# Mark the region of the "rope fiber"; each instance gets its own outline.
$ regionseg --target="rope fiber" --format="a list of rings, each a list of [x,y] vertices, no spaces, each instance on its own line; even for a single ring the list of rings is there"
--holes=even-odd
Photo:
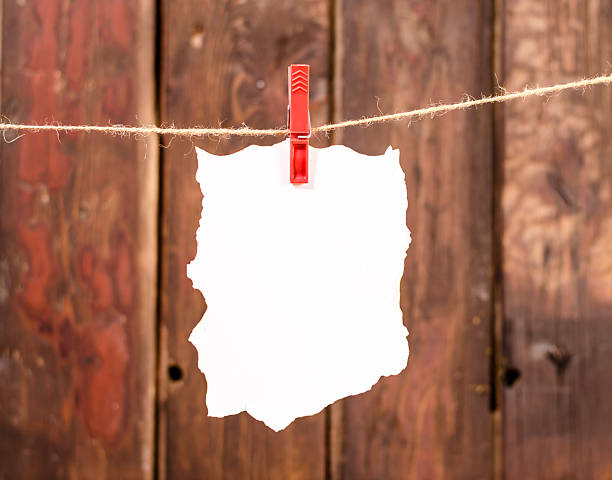
[[[487,104],[500,103],[536,96],[547,96],[564,91],[589,87],[599,85],[607,85],[612,84],[612,74],[544,87],[526,88],[521,91],[500,94],[449,104],[434,105],[405,112],[344,121],[312,128],[312,133],[328,132],[339,129],[356,126],[365,126],[392,121],[420,119],[426,116],[431,116],[459,110],[463,110]],[[74,125],[52,124],[39,125],[31,124],[0,123],[0,129],[4,132],[8,131],[27,132],[38,132],[71,133],[80,132],[91,133],[95,132],[114,135],[144,135],[153,134],[189,137],[208,136],[251,136],[255,137],[272,136],[285,136],[289,134],[289,129],[254,129],[247,126],[236,128],[182,128],[151,126],[138,127],[121,125]]]

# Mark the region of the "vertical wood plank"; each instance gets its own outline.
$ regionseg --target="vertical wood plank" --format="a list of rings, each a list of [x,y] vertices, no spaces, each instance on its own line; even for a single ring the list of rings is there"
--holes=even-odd
[[[502,362],[503,353],[501,348],[503,309],[502,241],[502,225],[501,202],[503,178],[504,138],[504,118],[503,103],[492,104],[494,118],[493,123],[493,150],[493,226],[492,230],[493,244],[493,263],[492,267],[493,285],[493,297],[491,331],[492,356],[491,363],[491,403],[493,422],[493,463],[492,480],[500,480],[504,478],[503,446],[503,395],[501,382]],[[493,41],[493,58],[492,65],[493,75],[496,80],[494,95],[504,94],[500,81],[503,82],[504,58],[504,8],[505,0],[494,0]]]
[[[5,132],[6,142],[0,142],[0,385],[0,478],[152,479],[153,462],[154,361],[157,192],[157,141],[114,138],[95,135],[28,134],[19,139]],[[64,1],[56,0],[25,1],[7,0],[3,2],[2,49],[2,114],[17,123],[61,122],[79,124],[154,122],[153,0]]]
[[[504,466],[507,479],[609,478],[612,472],[612,403],[608,398],[612,388],[612,380],[608,372],[612,359],[612,194],[612,88],[597,87],[585,92],[569,92],[549,100],[538,99],[504,105],[504,182],[501,206],[503,214],[503,270],[504,288],[503,351],[506,365],[504,396]],[[509,89],[520,89],[526,84],[552,84],[609,71],[612,54],[612,3],[606,0],[579,1],[517,0],[505,2],[505,83]]]
[[[487,107],[411,124],[402,123],[351,129],[342,133],[343,143],[367,154],[381,154],[390,144],[401,149],[401,163],[406,175],[408,198],[407,222],[414,238],[407,255],[401,290],[405,323],[409,330],[411,353],[407,368],[401,375],[381,380],[372,391],[341,402],[332,411],[332,416],[341,414],[341,421],[333,420],[332,425],[340,425],[341,442],[331,442],[332,447],[341,445],[342,455],[332,452],[331,458],[342,463],[331,468],[339,479],[475,479],[490,478],[492,467],[492,432],[489,408],[489,358],[491,305],[492,151],[492,111]],[[341,113],[336,115],[348,118],[407,110],[435,101],[456,101],[466,94],[477,96],[490,93],[492,7],[488,1],[341,0],[337,14],[337,46],[338,98],[335,103]]]
[[[216,154],[229,154],[251,143],[269,144],[279,139],[211,139],[194,142],[167,138],[168,148],[163,151],[163,236],[162,245],[160,407],[159,469],[162,478],[321,479],[325,471],[325,414],[298,420],[281,433],[275,433],[245,414],[219,419],[207,417],[205,406],[205,379],[198,369],[195,349],[188,342],[188,335],[205,312],[205,302],[186,276],[186,264],[195,257],[195,234],[201,210],[202,197],[195,179],[196,163],[194,143]],[[327,0],[306,0],[298,3],[273,0],[250,2],[235,0],[168,0],[163,2],[162,101],[162,121],[180,126],[205,125],[237,126],[244,122],[253,127],[282,127],[286,121],[287,95],[287,66],[291,63],[311,63],[311,113],[313,124],[328,120],[328,84],[329,6]]]

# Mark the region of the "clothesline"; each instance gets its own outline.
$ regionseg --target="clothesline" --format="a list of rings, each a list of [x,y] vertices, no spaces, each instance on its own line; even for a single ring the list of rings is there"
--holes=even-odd
[[[525,88],[521,91],[509,92],[501,90],[505,93],[455,103],[434,105],[404,112],[368,117],[319,126],[312,128],[312,133],[328,132],[339,129],[356,126],[366,126],[384,122],[404,120],[413,120],[459,110],[463,110],[487,104],[500,103],[536,96],[547,96],[568,90],[577,89],[600,85],[607,85],[612,84],[612,74],[543,87]],[[4,131],[30,132],[37,133],[50,131],[56,133],[74,133],[79,132],[90,133],[94,132],[113,135],[143,135],[154,134],[190,137],[207,136],[251,136],[255,137],[272,136],[285,136],[289,134],[289,129],[255,129],[247,126],[236,128],[182,128],[155,126],[95,125],[29,124],[0,123],[0,130]]]

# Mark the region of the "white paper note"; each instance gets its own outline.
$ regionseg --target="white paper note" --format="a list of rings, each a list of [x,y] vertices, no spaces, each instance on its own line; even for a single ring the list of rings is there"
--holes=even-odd
[[[301,186],[289,183],[289,145],[287,141],[269,147],[251,146],[229,156],[215,156],[197,148],[198,166],[196,177],[203,191],[202,216],[197,233],[197,255],[187,268],[187,274],[206,299],[207,311],[189,338],[198,351],[198,365],[208,381],[206,400],[209,416],[221,417],[245,411],[278,432],[299,417],[315,414],[338,399],[365,392],[383,376],[396,375],[406,367],[409,350],[399,302],[399,288],[411,232],[406,228],[407,195],[398,150],[389,149],[381,156],[364,156],[346,147],[310,148],[310,182]]]

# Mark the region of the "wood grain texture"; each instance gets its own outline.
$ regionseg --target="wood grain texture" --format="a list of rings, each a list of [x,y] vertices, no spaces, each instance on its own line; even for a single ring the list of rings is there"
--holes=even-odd
[[[587,92],[569,92],[557,98],[514,103],[505,105],[503,210],[503,267],[504,293],[503,350],[506,366],[513,373],[504,394],[504,467],[506,479],[536,478],[541,479],[600,479],[612,477],[612,420],[612,380],[608,371],[612,356],[612,89],[595,87]],[[525,85],[561,82],[610,70],[612,55],[612,3],[606,0],[579,1],[515,0],[505,4],[505,84],[510,90]]]
[[[383,379],[372,391],[341,402],[332,411],[334,436],[341,435],[341,441],[331,441],[332,448],[342,448],[341,454],[332,451],[331,458],[340,465],[331,466],[336,479],[481,479],[491,477],[492,432],[489,408],[489,360],[491,300],[492,113],[489,107],[409,124],[401,123],[344,130],[341,142],[367,154],[382,154],[389,144],[400,148],[408,193],[407,225],[412,229],[413,242],[407,253],[401,300],[411,351],[407,369],[399,376]],[[432,101],[456,101],[466,94],[477,96],[490,93],[491,35],[492,13],[489,1],[341,0],[337,13],[336,117],[348,118],[413,109]]]
[[[195,179],[196,157],[192,142],[176,139],[163,152],[163,234],[161,304],[161,332],[159,469],[161,478],[256,479],[321,479],[325,472],[325,413],[296,421],[281,433],[275,433],[245,413],[223,419],[207,418],[205,403],[206,382],[198,369],[195,349],[188,341],[188,336],[205,311],[205,301],[186,276],[186,264],[196,256],[195,234],[201,211],[201,193]],[[311,114],[313,124],[328,121],[328,84],[329,6],[327,0],[306,0],[296,4],[279,0],[248,2],[237,0],[168,0],[163,2],[162,101],[162,122],[179,126],[237,126],[244,122],[255,128],[284,126],[286,120],[287,98],[287,66],[291,63],[309,63],[311,67]],[[216,154],[229,154],[251,143],[268,144],[279,139],[233,139],[193,142]],[[318,138],[319,146],[327,140]]]
[[[14,140],[7,132],[1,145],[0,178],[0,385],[0,478],[148,479],[153,473],[154,354],[155,310],[157,149],[151,141],[82,135],[31,134]],[[2,49],[2,113],[12,121],[28,123],[62,122],[69,123],[128,123],[153,121],[153,24],[150,14],[152,1],[39,0],[3,2]]]

